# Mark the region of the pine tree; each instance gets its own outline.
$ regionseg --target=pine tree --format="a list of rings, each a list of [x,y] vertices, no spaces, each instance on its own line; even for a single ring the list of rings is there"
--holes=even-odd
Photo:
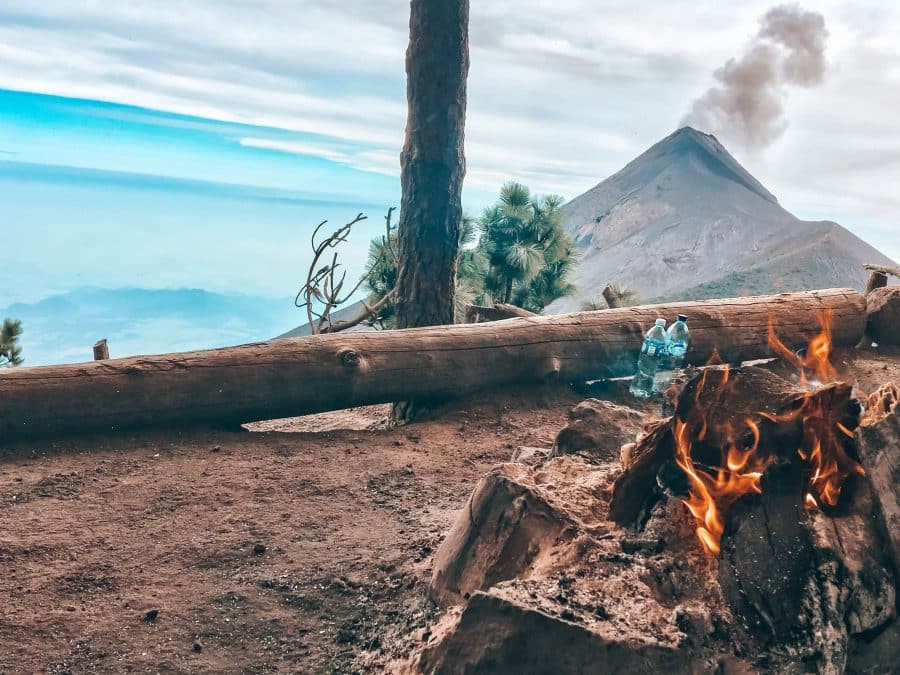
[[[577,255],[573,244],[562,228],[560,208],[563,200],[557,196],[533,197],[526,186],[512,182],[503,186],[498,202],[484,211],[481,220],[482,236],[479,247],[489,265],[484,281],[485,301],[492,300],[513,304],[538,313],[553,300],[572,293],[575,288],[567,281],[577,259]]]
[[[2,329],[0,329],[0,367],[12,367],[20,365],[23,361],[21,357],[21,348],[18,343],[19,337],[23,333],[20,321],[7,318],[3,322]]]

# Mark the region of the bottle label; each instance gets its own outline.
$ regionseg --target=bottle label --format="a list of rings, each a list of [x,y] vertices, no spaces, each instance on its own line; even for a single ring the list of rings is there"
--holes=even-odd
[[[653,356],[662,355],[666,349],[665,343],[652,340],[645,340],[642,347],[641,352],[649,356]]]
[[[680,357],[685,355],[686,351],[686,345],[684,341],[677,341],[669,344],[669,351],[672,356]]]

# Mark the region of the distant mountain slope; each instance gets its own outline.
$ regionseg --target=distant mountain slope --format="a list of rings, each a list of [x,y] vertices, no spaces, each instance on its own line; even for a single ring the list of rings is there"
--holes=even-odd
[[[88,361],[92,359],[92,346],[99,338],[108,338],[111,357],[213,348],[264,340],[298,323],[303,317],[290,298],[274,299],[237,294],[220,294],[198,289],[161,290],[157,289],[105,289],[86,287],[46,298],[34,303],[18,303],[0,309],[0,319],[6,316],[22,320],[24,332],[21,341],[26,366]]]
[[[685,126],[662,140],[614,175],[563,206],[564,225],[581,250],[582,257],[574,276],[577,295],[557,300],[546,310],[550,313],[577,310],[584,299],[598,298],[606,282],[613,281],[638,291],[644,299],[719,297],[836,286],[865,287],[864,262],[891,264],[891,260],[836,223],[825,221],[801,221],[780,206],[776,198],[738,163],[714,137]]]

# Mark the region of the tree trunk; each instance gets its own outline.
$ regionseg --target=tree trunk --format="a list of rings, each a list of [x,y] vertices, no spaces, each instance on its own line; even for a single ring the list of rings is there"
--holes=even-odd
[[[692,338],[686,362],[703,364],[715,349],[729,362],[772,356],[766,338],[770,316],[779,337],[791,348],[803,347],[820,330],[816,315],[824,309],[832,309],[834,346],[854,346],[862,334],[866,320],[864,296],[847,288],[760,297],[636,307],[554,316],[540,316],[480,324],[365,333],[325,334],[214,350],[108,360],[71,365],[13,369],[0,372],[0,436],[208,423],[229,425],[400,400],[444,400],[485,388],[560,379],[564,381],[631,374],[644,333],[657,317],[690,316]]]
[[[398,230],[399,266],[396,304],[398,328],[452,324],[454,317],[454,292],[462,213],[461,192],[465,169],[463,141],[466,104],[466,81],[469,65],[468,42],[469,0],[411,0],[410,39],[406,56],[408,111],[405,143],[401,156],[402,203]]]

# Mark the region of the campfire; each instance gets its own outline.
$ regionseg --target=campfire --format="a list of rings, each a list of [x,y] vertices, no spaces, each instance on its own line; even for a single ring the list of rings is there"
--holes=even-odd
[[[831,361],[831,313],[825,312],[820,317],[821,332],[812,339],[806,349],[797,354],[782,344],[770,322],[769,345],[796,369],[795,379],[803,393],[795,405],[783,412],[758,411],[741,419],[720,421],[718,428],[710,426],[710,412],[735,384],[728,366],[717,368],[707,367],[698,380],[688,407],[683,405],[674,422],[675,460],[690,482],[690,492],[684,503],[697,522],[696,533],[705,550],[718,555],[724,527],[724,515],[731,506],[745,495],[762,491],[761,483],[766,469],[776,461],[789,462],[791,450],[806,464],[809,478],[804,497],[806,507],[815,508],[820,504],[837,507],[843,484],[850,475],[865,473],[858,459],[852,456],[852,441],[858,420],[836,415],[834,410],[824,405],[828,397],[815,396],[815,392],[838,379]],[[760,425],[786,423],[799,420],[804,430],[798,448],[760,447],[761,436]],[[695,458],[695,450],[699,457],[718,455],[711,464]]]
[[[437,602],[452,608],[425,637],[425,645],[405,666],[416,672],[489,672],[492,663],[517,664],[542,672],[592,670],[602,661],[606,672],[841,672],[860,668],[865,659],[891,660],[898,637],[895,584],[900,558],[900,512],[897,488],[900,389],[891,383],[867,398],[832,364],[832,316],[827,311],[818,317],[818,331],[799,352],[786,345],[770,322],[768,344],[779,359],[765,364],[734,366],[715,361],[685,374],[667,393],[671,417],[655,419],[614,403],[590,399],[576,408],[552,450],[525,448],[482,479],[451,533],[435,556],[431,591]]]

